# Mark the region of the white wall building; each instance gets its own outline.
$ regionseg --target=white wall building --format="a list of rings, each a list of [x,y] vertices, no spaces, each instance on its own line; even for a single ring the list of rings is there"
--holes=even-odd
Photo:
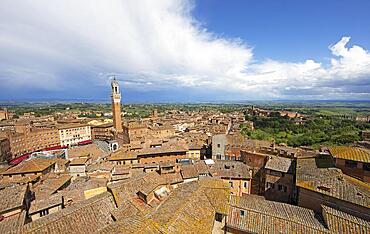
[[[60,145],[63,146],[70,146],[89,141],[91,141],[91,128],[89,125],[83,124],[70,124],[68,125],[64,125],[58,126],[59,133],[60,139]]]

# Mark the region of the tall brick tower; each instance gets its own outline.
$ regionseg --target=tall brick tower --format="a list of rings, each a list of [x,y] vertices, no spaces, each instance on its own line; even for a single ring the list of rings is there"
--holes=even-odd
[[[112,104],[113,122],[113,126],[116,132],[121,132],[123,131],[122,127],[121,112],[121,95],[118,82],[115,78],[111,81],[111,85],[112,91],[111,90]]]

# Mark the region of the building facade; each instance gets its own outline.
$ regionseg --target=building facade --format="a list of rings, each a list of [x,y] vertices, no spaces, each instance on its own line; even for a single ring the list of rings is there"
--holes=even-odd
[[[68,146],[76,145],[82,142],[91,141],[92,137],[91,136],[91,128],[89,125],[85,124],[71,124],[67,125],[64,125],[58,126],[59,135],[60,141],[60,145],[70,147]]]
[[[111,123],[105,123],[107,124],[103,124],[94,126],[91,127],[92,137],[93,140],[110,140],[114,139],[113,130],[113,124]]]
[[[32,128],[28,129],[22,133],[9,133],[10,146],[12,158],[15,158],[25,154],[30,153],[44,149],[53,147],[60,146],[60,138],[58,133],[58,129],[54,127],[48,127],[46,128]]]
[[[0,138],[0,162],[5,162],[10,160],[11,158],[10,143],[8,138]]]

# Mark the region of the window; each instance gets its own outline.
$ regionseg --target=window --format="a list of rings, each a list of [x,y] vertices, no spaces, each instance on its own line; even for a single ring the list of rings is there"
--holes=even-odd
[[[345,160],[345,167],[354,168],[358,167],[357,166],[357,162],[355,161],[349,160]]]
[[[220,148],[220,144],[217,144],[217,147]]]
[[[248,182],[244,182],[244,188],[247,188],[248,186]]]
[[[222,222],[223,215],[219,213],[216,213],[215,216],[215,220],[219,222]]]
[[[230,181],[229,184],[230,188],[233,188],[233,182]]]
[[[283,190],[283,185],[278,184],[280,185],[278,185],[278,190],[281,191]]]
[[[220,160],[221,158],[221,154],[218,154],[217,153],[216,158]]]
[[[244,210],[240,210],[240,216],[243,217],[244,217],[245,214]]]
[[[364,163],[363,166],[363,170],[368,171],[370,171],[370,163]]]
[[[41,217],[49,214],[49,211],[47,210],[42,210],[40,213],[40,215]]]
[[[269,182],[266,182],[266,187],[265,185],[266,189],[269,189],[274,188],[274,184]]]

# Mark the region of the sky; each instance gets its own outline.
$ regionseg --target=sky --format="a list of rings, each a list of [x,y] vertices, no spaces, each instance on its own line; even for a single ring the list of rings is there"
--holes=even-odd
[[[121,0],[67,0],[59,1],[37,0],[1,0],[0,8],[0,100],[109,100],[110,80],[113,74],[120,82],[124,102],[182,102],[272,100],[370,100],[370,0],[285,1],[281,0],[271,1],[232,0],[228,1],[208,0]]]

